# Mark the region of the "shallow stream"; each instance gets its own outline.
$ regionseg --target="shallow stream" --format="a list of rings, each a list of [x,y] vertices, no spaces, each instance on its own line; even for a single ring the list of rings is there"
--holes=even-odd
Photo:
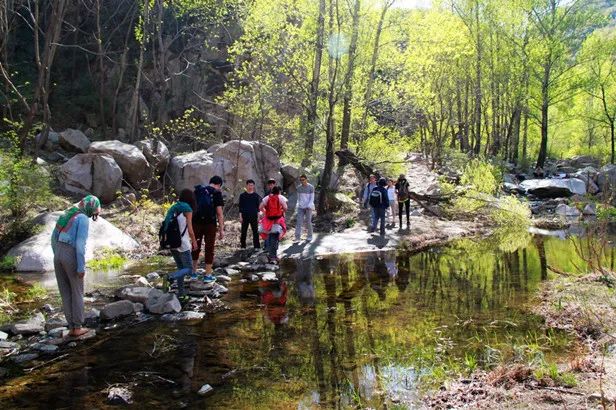
[[[449,377],[496,364],[506,356],[530,351],[547,359],[572,354],[574,342],[563,334],[543,331],[541,319],[529,313],[541,281],[549,278],[548,266],[570,272],[584,266],[572,241],[542,236],[529,237],[528,242],[512,252],[493,240],[466,240],[414,254],[391,252],[340,256],[283,262],[280,283],[241,283],[235,278],[224,300],[231,309],[211,315],[198,324],[162,323],[157,320],[134,321],[133,325],[99,331],[98,337],[61,353],[68,356],[6,382],[0,389],[0,408],[99,408],[107,406],[105,389],[114,384],[128,386],[133,392],[134,408],[245,408],[286,409],[370,407],[375,408],[405,408],[420,404],[422,393]],[[204,398],[195,393],[207,382],[215,390]],[[614,249],[610,250],[608,264],[614,265]]]

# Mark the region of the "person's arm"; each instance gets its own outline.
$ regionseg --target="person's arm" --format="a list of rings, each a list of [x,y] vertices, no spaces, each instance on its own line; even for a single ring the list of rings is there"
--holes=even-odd
[[[315,195],[315,191],[314,186],[311,191],[308,195],[309,195],[309,199],[310,209],[314,211],[315,209],[314,199]]]
[[[86,244],[88,236],[89,226],[89,219],[84,215],[80,215],[75,219],[76,225],[76,230],[75,245],[77,268],[77,275],[81,278],[83,278],[85,274],[85,260]]]
[[[197,249],[197,245],[196,236],[195,237],[192,221],[193,212],[184,212],[184,215],[186,219],[187,228],[191,242],[192,251]]]
[[[223,207],[221,206],[217,206],[216,210],[218,223],[219,227],[219,238],[221,241],[224,237],[224,222]]]
[[[51,245],[53,254],[55,255],[58,237],[59,237],[59,233],[57,229],[55,228],[54,228],[52,233],[51,240]]]
[[[267,202],[267,197],[268,196],[264,197],[259,206],[259,211],[264,213]]]

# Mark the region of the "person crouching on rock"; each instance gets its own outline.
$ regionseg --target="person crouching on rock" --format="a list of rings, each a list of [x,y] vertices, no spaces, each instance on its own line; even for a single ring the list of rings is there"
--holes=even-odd
[[[265,247],[271,262],[278,262],[277,253],[279,242],[283,237],[287,230],[284,214],[287,210],[287,200],[284,196],[280,195],[280,187],[274,186],[270,194],[261,201],[260,210],[264,213],[260,221],[259,229],[261,236],[265,241]]]
[[[197,250],[197,242],[192,225],[193,211],[197,207],[194,192],[189,189],[183,189],[180,194],[177,202],[170,207],[166,214],[165,220],[165,224],[169,224],[176,217],[181,235],[181,247],[170,249],[178,270],[168,275],[168,280],[170,284],[174,279],[177,283],[177,288],[178,296],[181,301],[185,298],[184,283],[184,277],[193,274],[192,251]]]
[[[58,286],[61,295],[64,314],[70,330],[69,336],[78,337],[87,334],[91,329],[83,327],[84,319],[84,302],[83,298],[84,288],[86,243],[89,229],[89,218],[96,222],[101,209],[100,202],[96,196],[89,195],[60,215],[52,234],[51,244],[54,255],[54,268]]]

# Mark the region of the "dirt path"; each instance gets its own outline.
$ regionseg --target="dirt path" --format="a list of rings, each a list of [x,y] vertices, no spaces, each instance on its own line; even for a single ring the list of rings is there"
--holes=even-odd
[[[461,221],[446,221],[423,215],[410,217],[410,229],[388,229],[384,238],[367,232],[368,212],[362,213],[363,221],[359,226],[337,233],[316,233],[312,242],[293,243],[288,239],[281,246],[281,256],[291,258],[301,258],[343,253],[364,252],[395,249],[401,247],[411,250],[418,250],[432,245],[441,244],[459,238],[476,234],[481,231],[481,227],[476,223]],[[437,175],[429,169],[427,162],[418,153],[412,153],[408,155],[409,165],[406,175],[412,190],[418,193],[425,194],[431,186],[437,182]],[[289,238],[292,238],[292,232],[289,232]]]

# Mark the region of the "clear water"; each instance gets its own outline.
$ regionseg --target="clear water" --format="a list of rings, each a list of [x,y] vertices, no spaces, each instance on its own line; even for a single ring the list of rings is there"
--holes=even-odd
[[[466,373],[472,365],[488,367],[522,346],[538,346],[547,357],[566,355],[574,343],[566,336],[542,330],[542,321],[528,312],[540,283],[549,277],[548,266],[572,272],[583,266],[572,242],[552,237],[530,237],[516,250],[491,240],[465,241],[415,254],[395,252],[361,255],[348,255],[283,263],[280,284],[242,284],[235,280],[224,299],[231,309],[210,316],[196,325],[163,323],[151,320],[100,332],[97,338],[65,352],[68,356],[27,374],[17,374],[0,386],[0,408],[74,407],[79,408],[99,408],[107,406],[105,390],[113,384],[131,385],[134,395],[133,408],[259,408],[266,409],[351,408],[405,408],[420,405],[422,394],[448,377]],[[196,393],[205,382],[215,388],[209,396],[199,397]],[[614,265],[614,249],[609,250],[606,263]]]

